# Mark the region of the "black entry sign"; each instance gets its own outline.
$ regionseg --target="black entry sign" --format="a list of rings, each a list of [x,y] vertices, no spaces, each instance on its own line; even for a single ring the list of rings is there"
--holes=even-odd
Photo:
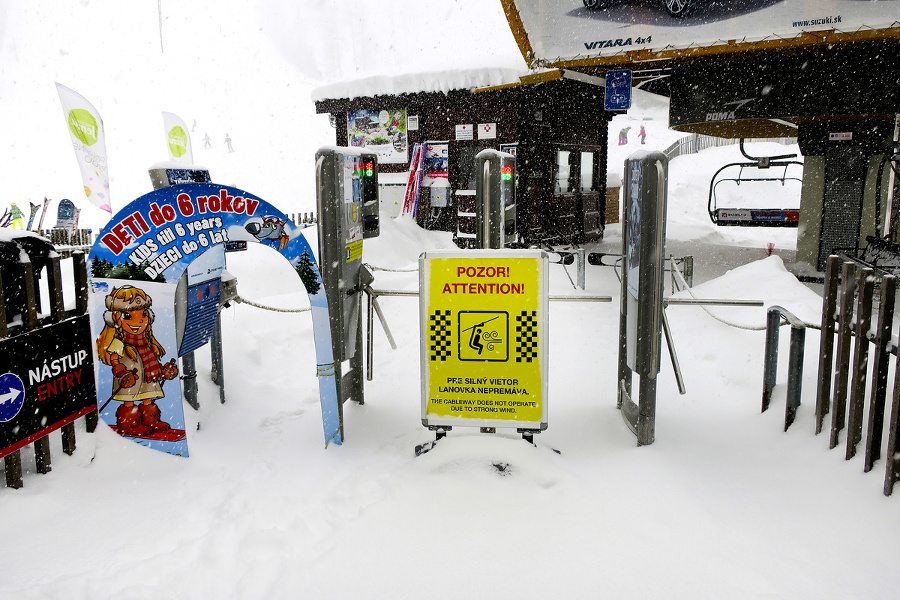
[[[0,340],[0,435],[0,458],[37,440],[97,408],[89,316],[82,315],[35,331]]]

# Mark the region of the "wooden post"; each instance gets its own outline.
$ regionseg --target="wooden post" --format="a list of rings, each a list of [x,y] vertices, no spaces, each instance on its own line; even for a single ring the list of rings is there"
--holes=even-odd
[[[31,331],[37,328],[38,324],[37,313],[37,303],[39,300],[37,297],[34,283],[33,266],[30,260],[26,258],[20,264],[21,272],[24,282],[25,304],[22,308],[23,324],[25,331]]]
[[[845,459],[848,460],[856,455],[856,448],[862,437],[863,415],[867,377],[869,349],[869,341],[868,336],[871,326],[872,303],[874,292],[874,270],[870,268],[861,269],[859,280],[859,286],[860,292],[858,297],[856,327],[856,334],[853,367],[851,374],[852,383],[850,396]]]
[[[51,310],[51,315],[53,322],[60,322],[66,319],[65,315],[62,286],[62,278],[60,264],[60,260],[58,256],[51,257],[51,264],[48,270],[47,276],[48,280],[48,293],[50,298]]]
[[[76,317],[88,313],[88,290],[86,256],[83,252],[78,251],[73,253],[72,257],[73,261],[73,269],[76,297]],[[86,432],[93,433],[96,431],[99,421],[99,412],[96,410],[85,415]]]
[[[78,251],[73,253],[72,257],[73,261],[73,271],[75,287],[76,301],[76,317],[88,313],[88,287],[87,280],[86,259],[83,252]]]
[[[62,272],[59,267],[59,256],[54,256],[50,261],[50,266],[47,270],[47,293],[50,298],[50,318],[55,323],[61,323],[66,317],[62,295]],[[34,442],[34,460],[38,473],[45,475],[52,470],[50,454],[50,439],[47,435]],[[33,304],[29,298],[29,304],[37,305],[38,301],[35,297]]]
[[[7,487],[18,489],[23,487],[22,469],[20,452],[17,450],[7,455],[4,459],[6,483]]]
[[[8,334],[7,316],[5,303],[5,299],[3,293],[3,287],[2,276],[0,276],[0,338],[6,338]]]
[[[86,431],[89,433],[93,433],[95,432],[99,422],[99,413],[97,409],[85,415]]]
[[[76,437],[74,423],[69,423],[61,428],[62,448],[67,455],[72,455],[76,448]]]
[[[896,280],[894,276],[888,275],[882,279],[881,300],[879,311],[878,329],[876,333],[875,362],[873,369],[872,380],[873,385],[870,398],[867,430],[864,472],[870,471],[875,461],[881,457],[882,434],[884,422],[884,416],[886,403],[888,372],[895,303]]]
[[[35,441],[33,445],[35,454],[36,466],[38,472],[42,474],[48,473],[52,470],[51,463],[51,457],[49,443],[49,437],[45,436]]]

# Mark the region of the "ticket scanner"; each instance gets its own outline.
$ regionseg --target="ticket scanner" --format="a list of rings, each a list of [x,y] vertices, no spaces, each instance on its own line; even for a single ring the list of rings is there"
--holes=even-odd
[[[511,154],[491,149],[487,149],[478,153],[475,158],[476,190],[476,247],[482,249],[506,247],[516,241],[516,158]]]
[[[335,370],[340,404],[349,399],[363,403],[363,370],[361,297],[363,291],[374,279],[362,261],[364,239],[378,236],[380,231],[378,210],[377,155],[356,148],[340,147],[323,147],[316,153],[316,182],[319,225],[318,230],[319,263],[329,309]]]

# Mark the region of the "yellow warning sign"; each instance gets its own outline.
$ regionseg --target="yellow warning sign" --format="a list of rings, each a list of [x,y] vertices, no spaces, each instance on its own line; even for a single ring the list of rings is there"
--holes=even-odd
[[[349,263],[360,259],[362,255],[363,247],[363,240],[358,240],[358,241],[349,243],[345,247],[345,262]]]
[[[546,275],[547,255],[540,251],[472,250],[464,252],[427,252],[422,256],[420,274],[423,381],[422,419],[428,425],[465,425],[542,429],[546,427],[546,388],[547,288]]]

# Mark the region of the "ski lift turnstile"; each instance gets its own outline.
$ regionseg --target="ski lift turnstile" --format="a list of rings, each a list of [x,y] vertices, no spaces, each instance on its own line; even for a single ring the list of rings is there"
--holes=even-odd
[[[719,226],[793,227],[799,227],[799,209],[765,208],[722,208],[717,206],[716,189],[720,184],[729,181],[739,185],[743,182],[769,182],[785,184],[786,180],[802,183],[802,178],[788,176],[788,168],[793,165],[803,166],[803,162],[786,159],[796,158],[796,154],[767,157],[751,157],[744,149],[744,139],[739,142],[741,152],[749,161],[730,163],[718,169],[711,179],[708,200],[708,213],[713,223]],[[735,167],[739,169],[737,177],[717,179],[724,170]],[[745,176],[744,169],[766,171],[767,175]],[[770,168],[774,174],[768,175]],[[781,168],[780,175],[776,172]]]
[[[625,162],[625,178],[623,222],[623,263],[622,267],[617,389],[617,404],[627,425],[635,433],[639,445],[651,444],[655,437],[655,424],[657,377],[660,367],[660,352],[663,318],[664,253],[668,159],[661,152],[641,153],[632,154]],[[632,373],[639,374],[639,394],[637,403],[632,398]]]
[[[334,369],[341,423],[343,421],[343,403],[351,399],[363,405],[364,395],[361,295],[374,278],[362,262],[363,239],[379,236],[377,155],[354,148],[340,147],[324,147],[316,153],[317,206],[319,218],[318,239],[321,274],[329,307],[333,358],[333,365],[319,365],[320,371]]]

